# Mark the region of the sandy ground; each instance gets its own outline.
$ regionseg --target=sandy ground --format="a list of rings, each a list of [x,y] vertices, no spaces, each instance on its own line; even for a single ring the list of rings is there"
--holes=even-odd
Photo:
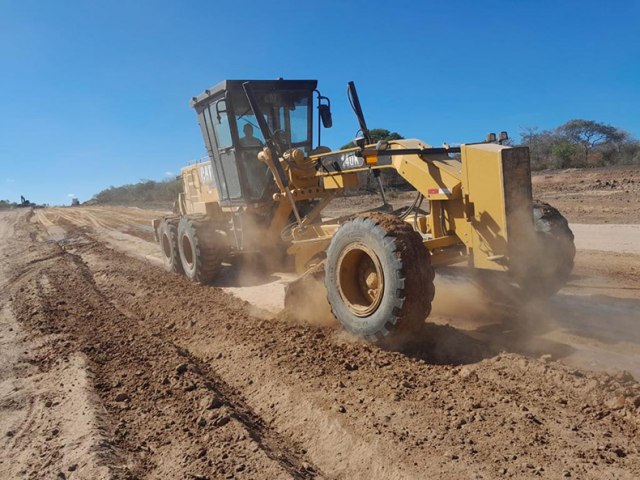
[[[625,253],[637,255],[640,254],[640,225],[611,224],[597,225],[571,223],[571,228],[574,233],[575,237],[576,248],[580,250],[596,250],[606,252],[612,252]]]
[[[538,356],[548,354],[574,366],[608,371],[625,370],[640,378],[640,317],[640,240],[640,225],[594,224],[572,224],[578,250],[576,274],[566,289],[545,305],[537,305],[523,312],[505,312],[484,303],[482,293],[462,277],[447,275],[437,275],[437,294],[433,312],[428,321],[442,325],[450,325],[473,334],[479,340],[497,349]],[[64,238],[63,227],[75,233],[77,228],[97,241],[156,266],[163,265],[157,245],[147,235],[148,224],[162,212],[112,207],[72,208],[37,210],[36,217],[48,230],[52,239]],[[266,318],[276,317],[284,306],[284,289],[287,282],[295,278],[291,273],[277,273],[265,275],[240,272],[228,266],[214,285],[251,304],[253,313]],[[535,328],[522,337],[520,329],[522,323],[535,324]],[[335,324],[326,313],[310,321]],[[600,275],[579,275],[584,271],[589,272],[601,266]],[[624,265],[614,261],[620,254]],[[624,278],[625,273],[636,279]]]
[[[570,169],[559,171],[547,171],[535,172],[533,176],[533,186],[535,195],[542,200],[551,203],[556,207],[568,218],[571,223],[590,223],[640,224],[640,166],[617,166],[588,169]]]
[[[127,208],[81,207],[0,213],[0,478],[343,478],[640,478],[640,387],[633,377],[640,378],[640,257],[637,225],[613,217],[608,225],[579,215],[571,219],[579,249],[572,281],[551,301],[517,313],[486,304],[474,286],[460,277],[438,276],[435,310],[417,337],[386,350],[350,338],[332,322],[313,314],[285,321],[279,314],[287,275],[243,275],[229,267],[215,287],[198,286],[162,270],[148,221],[161,212]]]
[[[39,352],[53,347],[56,343],[64,340],[52,331],[45,335],[28,329],[16,314],[13,292],[17,277],[5,258],[26,253],[23,248],[16,248],[15,239],[20,237],[16,230],[16,225],[25,221],[26,214],[0,213],[0,258],[4,258],[0,266],[0,433],[0,478],[54,478],[58,475],[76,471],[85,478],[106,479],[111,477],[109,469],[102,465],[100,459],[113,456],[97,422],[99,410],[95,408],[92,380],[85,356],[79,350],[60,357],[43,368],[39,365]],[[35,280],[44,293],[52,288],[47,275],[37,275]],[[27,315],[37,315],[38,307],[35,303]],[[50,465],[57,465],[52,471]]]

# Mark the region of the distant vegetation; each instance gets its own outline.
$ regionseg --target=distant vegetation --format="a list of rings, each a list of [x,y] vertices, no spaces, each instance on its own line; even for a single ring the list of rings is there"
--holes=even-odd
[[[0,210],[13,208],[17,206],[18,204],[14,202],[10,202],[9,200],[0,200]]]
[[[640,165],[640,142],[626,131],[610,125],[590,120],[573,119],[554,129],[540,131],[537,127],[524,128],[520,133],[520,142],[510,141],[511,145],[529,147],[532,170],[594,167],[616,165]],[[403,139],[403,135],[384,129],[372,129],[371,133],[374,141]],[[394,172],[382,174],[385,185],[402,187],[406,182]],[[367,177],[367,186],[372,188],[371,178]],[[351,142],[341,148],[347,148],[355,146]]]
[[[138,183],[125,185],[117,187],[112,186],[96,194],[93,198],[91,202],[102,204],[117,205],[154,205],[170,207],[177,198],[182,189],[181,181],[177,179],[163,181],[143,180]]]
[[[521,133],[521,146],[529,146],[532,169],[536,170],[548,168],[566,168],[573,167],[578,168],[617,165],[640,165],[640,142],[625,131],[610,125],[589,120],[573,119],[554,129],[539,131],[536,127],[524,129]]]
[[[511,140],[512,145],[529,147],[532,170],[560,168],[579,168],[616,165],[640,165],[640,142],[625,131],[610,125],[589,120],[573,119],[554,129],[540,131],[537,127],[524,128],[520,133],[520,143]],[[115,187],[111,186],[95,195],[91,202],[115,205],[153,205],[170,207],[182,189],[180,178],[163,181],[142,180],[138,183]],[[399,188],[409,188],[408,184],[394,171],[382,171],[382,177],[384,185]],[[404,139],[401,134],[384,129],[372,129],[370,132],[374,141]],[[360,175],[362,189],[374,191],[377,187],[375,179],[370,175],[364,173]],[[17,205],[6,200],[0,200],[0,209],[10,208]],[[341,147],[344,148],[354,147],[353,142]]]

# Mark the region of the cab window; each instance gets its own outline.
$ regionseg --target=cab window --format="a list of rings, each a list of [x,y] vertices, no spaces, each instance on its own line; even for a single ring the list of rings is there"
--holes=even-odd
[[[216,138],[219,149],[225,149],[230,147],[233,145],[229,122],[229,119],[226,112],[215,111],[215,104],[210,106],[215,133]]]
[[[293,107],[290,111],[290,125],[291,131],[290,136],[292,144],[298,144],[308,142],[308,100],[306,99],[299,100],[294,103]]]

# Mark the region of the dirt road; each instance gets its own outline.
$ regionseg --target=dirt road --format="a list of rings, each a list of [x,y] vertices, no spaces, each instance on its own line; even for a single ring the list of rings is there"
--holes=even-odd
[[[622,289],[634,273],[628,268],[607,277],[604,291],[594,280],[610,260],[579,254],[577,274],[565,293],[544,310],[533,310],[521,318],[501,318],[477,305],[471,290],[463,303],[459,294],[470,287],[441,277],[437,310],[418,338],[387,351],[352,339],[333,325],[287,322],[270,313],[274,295],[281,280],[267,277],[237,278],[229,271],[225,286],[253,300],[254,306],[221,288],[193,285],[180,276],[164,273],[157,265],[155,246],[150,243],[145,211],[78,208],[2,214],[0,218],[1,301],[0,478],[441,478],[639,478],[640,385],[627,373],[611,375],[563,365],[585,341],[560,343],[553,333],[558,328],[568,337],[587,339],[624,357],[627,347],[635,356],[640,337],[625,328],[637,311],[637,291]],[[603,290],[609,328],[602,324]]]
[[[438,292],[430,322],[442,325],[450,325],[466,332],[495,351],[509,351],[533,356],[550,355],[576,367],[610,371],[627,370],[640,379],[640,274],[640,225],[572,224],[578,250],[576,274],[569,286],[548,304],[515,315],[486,305],[482,294],[465,279],[439,275],[437,279]],[[64,227],[72,233],[78,229],[97,241],[158,266],[162,265],[160,251],[149,232],[151,219],[163,213],[138,209],[89,207],[72,209],[67,208],[38,210],[35,216],[47,229],[53,240],[65,239]],[[284,288],[286,283],[294,278],[291,274],[281,273],[265,275],[242,272],[227,267],[215,285],[250,303],[254,313],[267,318],[277,316],[284,306]],[[328,313],[301,319],[316,324],[335,325]],[[599,273],[591,271],[601,266]]]

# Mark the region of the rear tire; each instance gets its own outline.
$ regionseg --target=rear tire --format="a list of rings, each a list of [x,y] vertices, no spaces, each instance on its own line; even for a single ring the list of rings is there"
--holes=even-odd
[[[179,274],[184,273],[180,257],[177,238],[177,219],[167,219],[162,221],[158,229],[158,234],[163,260],[164,267],[166,271]]]
[[[545,299],[557,293],[566,283],[570,277],[573,268],[575,255],[574,236],[567,221],[557,209],[546,203],[535,200],[533,204],[533,224],[535,232],[532,242],[525,242],[520,248],[510,267],[509,272],[500,272],[481,270],[474,272],[474,277],[479,288],[483,290],[491,301],[502,304],[516,305],[535,300]]]
[[[207,284],[212,283],[221,268],[225,252],[222,235],[217,232],[214,225],[205,218],[199,219],[185,216],[181,218],[178,227],[178,244],[181,263],[186,277],[192,281]]]
[[[431,305],[435,292],[434,283],[434,271],[430,263],[430,254],[423,244],[421,236],[407,223],[394,216],[375,212],[358,216],[342,225],[334,236],[328,249],[325,267],[325,284],[329,303],[333,314],[348,332],[378,343],[390,334],[408,330],[422,324],[431,311]]]
[[[526,274],[517,280],[526,298],[544,298],[552,296],[560,290],[569,279],[573,269],[576,250],[574,243],[574,236],[564,216],[554,207],[544,202],[534,201],[533,206],[534,227],[538,244],[535,250],[537,257],[531,262]]]

